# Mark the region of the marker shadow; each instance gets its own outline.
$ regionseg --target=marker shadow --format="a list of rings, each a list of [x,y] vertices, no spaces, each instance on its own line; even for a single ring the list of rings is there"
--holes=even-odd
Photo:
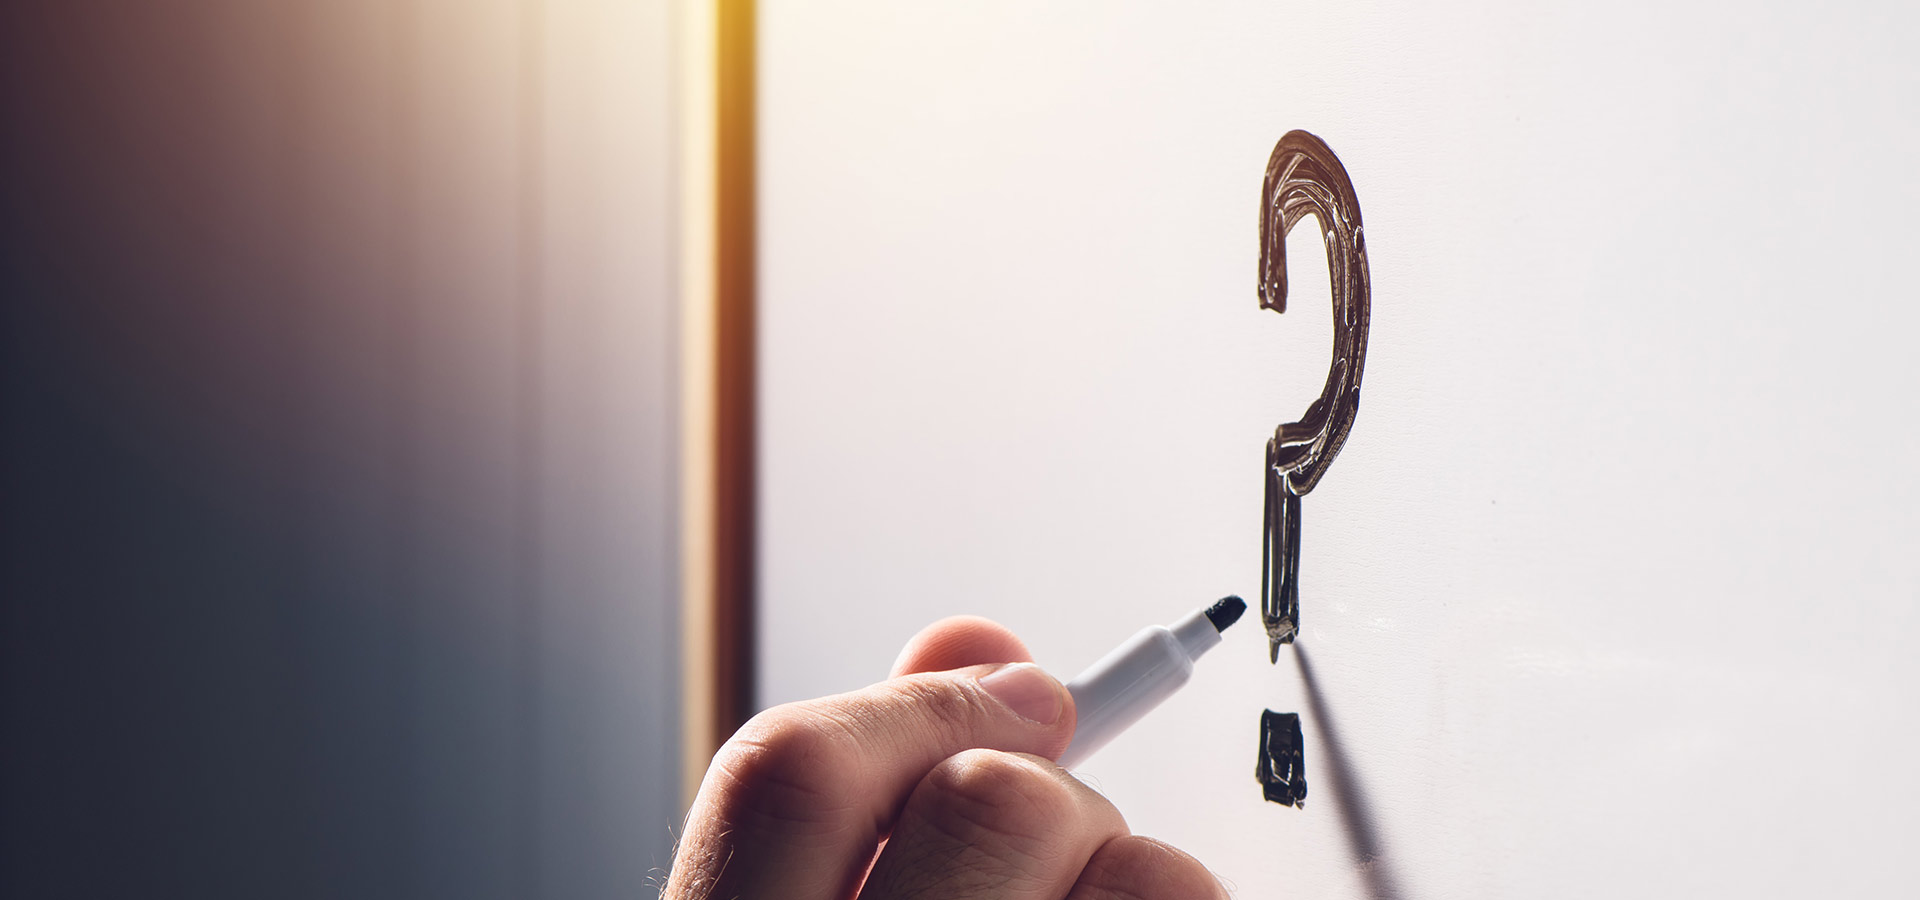
[[[1294,655],[1302,680],[1326,762],[1333,799],[1350,847],[1371,900],[1403,900],[1406,896],[1386,860],[1375,817],[1316,678],[1305,648],[1296,641]]]

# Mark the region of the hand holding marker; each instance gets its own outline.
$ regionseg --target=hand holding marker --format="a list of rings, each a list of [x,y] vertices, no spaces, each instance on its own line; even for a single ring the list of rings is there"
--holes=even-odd
[[[1054,763],[1077,764],[1188,681],[1194,659],[1220,641],[1220,632],[1243,614],[1245,603],[1231,596],[1165,627],[1145,628],[1066,686],[1041,669],[1015,634],[983,618],[956,617],[932,624],[907,643],[888,679],[858,691],[779,705],[757,714],[717,753],[690,810],[662,896],[666,900],[775,896],[807,900],[885,900],[976,897],[982,885],[1025,884],[1037,895],[1056,897],[1127,896],[1148,900],[1228,900],[1229,894],[1202,862],[1164,843],[1132,833],[1110,801]]]

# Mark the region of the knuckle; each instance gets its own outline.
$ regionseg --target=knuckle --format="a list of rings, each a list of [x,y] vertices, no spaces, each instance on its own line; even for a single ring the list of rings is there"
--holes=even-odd
[[[1130,835],[1110,840],[1098,850],[1088,862],[1069,900],[1193,900],[1197,898],[1226,898],[1227,894],[1217,877],[1195,858],[1163,842],[1149,838]]]
[[[965,690],[952,680],[944,678],[909,678],[897,679],[894,689],[899,703],[920,711],[914,718],[940,730],[938,742],[949,743],[960,740],[972,732],[974,724],[985,719],[989,714],[984,701],[976,692]]]
[[[713,763],[722,806],[731,814],[729,818],[750,817],[778,824],[822,824],[840,821],[856,803],[849,777],[856,767],[857,747],[833,717],[814,714],[792,704],[763,711],[742,727],[717,753]]]
[[[919,787],[919,810],[933,825],[964,842],[988,841],[1020,847],[1042,848],[1052,844],[1050,838],[1077,815],[1077,801],[1068,787],[1031,758],[990,750],[969,750],[945,760],[930,772]]]

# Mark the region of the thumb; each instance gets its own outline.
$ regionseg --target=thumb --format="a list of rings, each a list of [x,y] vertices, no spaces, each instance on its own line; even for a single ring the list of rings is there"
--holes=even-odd
[[[1010,663],[902,676],[857,691],[775,707],[755,716],[721,748],[706,776],[675,864],[674,884],[710,883],[712,896],[781,896],[801,885],[837,889],[859,883],[876,848],[916,785],[943,760],[974,748],[1057,757],[1069,744],[1076,720],[1072,698],[1060,682],[1032,663]]]
[[[796,822],[834,818],[843,814],[885,824],[924,775],[948,757],[975,748],[1057,757],[1070,742],[1076,721],[1073,699],[1062,683],[1033,663],[1005,663],[896,677],[856,691],[773,707],[753,717],[720,749],[707,776],[710,785],[719,773],[733,789],[733,799],[777,819]]]
[[[1073,698],[1060,681],[1032,662],[1017,661],[905,675],[860,690],[796,704],[796,712],[816,714],[842,724],[864,767],[901,768],[916,779],[948,756],[970,749],[990,749],[1055,757],[1070,741],[1075,721]]]

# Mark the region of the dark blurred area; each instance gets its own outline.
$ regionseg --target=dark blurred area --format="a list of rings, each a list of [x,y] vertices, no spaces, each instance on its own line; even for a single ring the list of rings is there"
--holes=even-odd
[[[496,2],[49,2],[0,5],[0,440],[0,896],[608,896],[641,894],[667,860],[679,788],[670,34],[663,4]]]

